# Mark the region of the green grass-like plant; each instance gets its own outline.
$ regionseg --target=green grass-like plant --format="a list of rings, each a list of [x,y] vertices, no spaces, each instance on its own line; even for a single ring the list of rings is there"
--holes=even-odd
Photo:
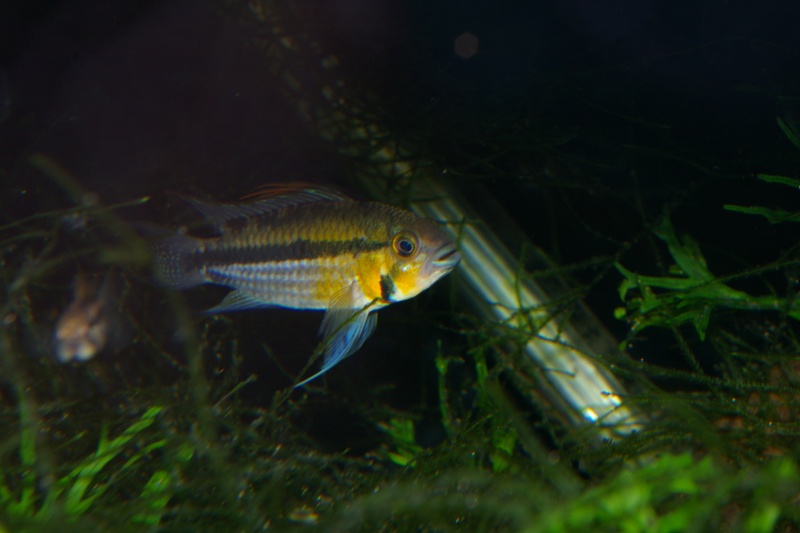
[[[21,471],[17,477],[6,465],[1,475],[4,483],[0,485],[0,512],[15,522],[48,523],[61,517],[78,517],[92,511],[118,479],[131,475],[135,476],[146,470],[142,465],[150,455],[162,449],[167,444],[164,439],[150,437],[134,447],[133,441],[142,439],[144,432],[152,426],[163,409],[159,406],[149,408],[132,424],[116,437],[109,438],[107,426],[103,426],[95,453],[81,459],[67,472],[54,481],[48,488],[42,489],[35,473],[38,458],[36,440],[36,434],[39,430],[24,400],[20,405],[20,436],[19,451]],[[174,489],[170,475],[166,470],[158,469],[150,474],[138,493],[139,505],[145,509],[133,515],[133,522],[146,525],[157,525]],[[11,486],[8,481],[15,478],[19,479],[18,486]],[[113,461],[123,461],[114,467],[109,464]]]

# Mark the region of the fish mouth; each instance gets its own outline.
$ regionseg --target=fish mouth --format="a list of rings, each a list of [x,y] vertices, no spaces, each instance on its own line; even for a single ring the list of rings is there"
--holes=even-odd
[[[432,262],[436,268],[450,270],[456,266],[461,260],[461,256],[457,249],[456,245],[452,242],[441,247],[432,254],[435,258]]]

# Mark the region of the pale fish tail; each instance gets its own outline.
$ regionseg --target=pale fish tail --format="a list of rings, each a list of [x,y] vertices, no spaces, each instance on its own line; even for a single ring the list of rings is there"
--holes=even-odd
[[[196,254],[200,247],[200,239],[180,233],[167,234],[162,230],[157,235],[151,226],[144,231],[154,236],[151,246],[152,256],[152,272],[157,281],[162,285],[168,288],[179,290],[190,288],[205,283],[207,280],[202,270],[202,265]]]

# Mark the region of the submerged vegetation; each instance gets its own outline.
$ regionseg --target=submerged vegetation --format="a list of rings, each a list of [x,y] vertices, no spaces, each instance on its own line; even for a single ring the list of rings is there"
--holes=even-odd
[[[5,206],[37,191],[36,207],[0,224],[0,421],[0,533],[30,531],[450,531],[568,532],[573,531],[790,531],[800,529],[800,424],[800,311],[797,245],[756,261],[700,237],[681,212],[696,199],[675,193],[668,203],[637,189],[619,194],[579,172],[590,151],[571,158],[564,145],[578,133],[538,130],[522,134],[513,109],[495,119],[514,133],[484,142],[485,124],[426,138],[346,83],[310,36],[285,34],[295,13],[266,2],[231,1],[268,61],[271,79],[313,132],[333,146],[362,186],[408,205],[414,182],[447,174],[467,198],[479,182],[497,184],[497,201],[481,196],[484,210],[473,219],[443,220],[462,234],[471,226],[490,226],[515,254],[517,295],[528,282],[557,295],[534,305],[520,298],[505,320],[493,320],[475,309],[490,305],[455,272],[427,295],[387,311],[379,332],[359,355],[303,389],[294,389],[319,318],[282,314],[199,315],[205,293],[185,295],[159,289],[150,281],[148,246],[134,229],[140,208],[155,203],[165,218],[181,220],[164,199],[146,197],[111,205],[80,185],[83,180],[46,154],[26,157],[24,163],[46,187],[2,189]],[[605,420],[589,406],[578,420],[564,416],[557,386],[544,391],[542,375],[549,371],[525,352],[531,342],[548,349],[571,348],[593,364],[565,376],[578,380],[585,368],[603,369],[626,387],[604,394],[637,414],[636,424],[616,434],[596,431]],[[55,324],[70,303],[75,275],[115,280],[114,316],[117,338],[81,362],[59,363],[52,344]],[[722,194],[699,208],[712,220],[723,214],[752,220],[755,234],[798,221],[798,211],[791,208],[800,180],[763,173],[746,187],[787,187],[786,206],[717,205]],[[633,206],[622,231],[592,219],[593,194]],[[562,181],[530,169],[545,159],[549,167],[576,167]],[[549,202],[531,223],[530,204],[502,200],[525,195]],[[800,149],[800,138],[791,120],[779,120],[780,130]],[[602,323],[623,333],[609,348]],[[596,322],[587,322],[584,301],[598,304]],[[573,347],[564,333],[571,326],[586,342]],[[16,183],[8,168],[0,168],[0,177]],[[310,83],[294,72],[316,73]],[[349,92],[337,99],[331,87]],[[569,239],[557,232],[569,224]]]
[[[241,396],[259,380],[243,368],[240,335],[234,320],[193,318],[181,299],[148,286],[135,234],[129,233],[119,213],[127,206],[104,206],[91,197],[89,203],[43,213],[3,226],[3,280],[7,296],[3,311],[3,421],[12,430],[3,441],[0,499],[4,531],[49,531],[67,522],[77,528],[125,530],[318,529],[323,531],[444,530],[454,527],[539,532],[562,532],[579,530],[682,531],[724,528],[753,532],[772,531],[779,524],[797,524],[797,426],[793,415],[800,406],[794,328],[797,312],[791,294],[756,295],[732,286],[740,279],[786,270],[797,264],[791,257],[722,277],[714,276],[696,241],[678,235],[666,217],[654,230],[675,263],[665,276],[640,275],[617,263],[624,307],[616,315],[632,324],[626,344],[639,343],[647,330],[670,331],[686,370],[615,356],[613,368],[633,386],[628,400],[650,421],[630,437],[600,445],[580,427],[569,427],[548,415],[547,398],[526,387],[525,372],[511,376],[527,364],[507,344],[523,344],[538,331],[477,323],[467,314],[451,323],[466,334],[461,340],[438,344],[436,358],[436,417],[444,437],[430,445],[421,440],[421,413],[316,388],[292,393],[291,380],[263,401]],[[141,299],[121,298],[134,342],[83,366],[57,364],[46,338],[57,312],[66,303],[68,275],[77,266],[85,270],[115,268],[127,286],[137,285]],[[337,402],[358,420],[333,430],[367,431],[371,443],[359,452],[350,447],[361,440],[355,436],[338,449],[318,433],[310,416],[320,402]],[[769,353],[744,332],[748,317],[772,312],[783,326]],[[88,198],[66,172],[42,157],[33,162],[75,198]],[[158,325],[145,317],[166,305],[172,318]],[[713,370],[696,350],[710,344],[718,358]],[[545,278],[565,269],[533,274]],[[539,320],[528,322],[528,328],[543,327]],[[129,238],[123,248],[108,245]],[[701,344],[689,340],[685,325]]]

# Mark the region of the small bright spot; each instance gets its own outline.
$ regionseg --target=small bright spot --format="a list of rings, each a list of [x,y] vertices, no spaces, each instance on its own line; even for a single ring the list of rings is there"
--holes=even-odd
[[[462,58],[467,59],[477,54],[479,47],[479,42],[477,37],[469,32],[465,32],[455,39],[454,46],[455,53]]]

